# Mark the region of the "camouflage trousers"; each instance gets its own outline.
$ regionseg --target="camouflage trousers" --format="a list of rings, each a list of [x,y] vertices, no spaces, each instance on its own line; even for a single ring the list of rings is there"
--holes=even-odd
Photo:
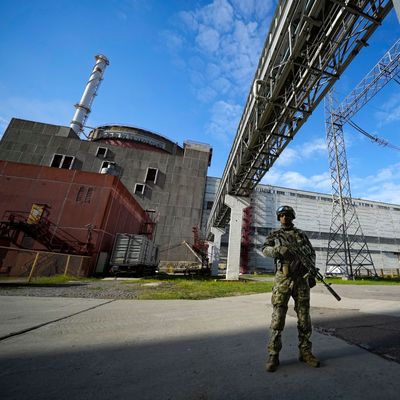
[[[304,353],[310,351],[312,346],[310,339],[312,330],[310,315],[310,289],[306,280],[302,278],[293,279],[285,275],[281,272],[277,271],[271,300],[273,306],[273,310],[270,329],[270,338],[268,346],[268,351],[270,355],[277,355],[282,348],[281,335],[285,325],[286,314],[288,309],[288,303],[291,296],[293,297],[295,306],[294,308],[297,315],[297,322],[299,346],[300,353]]]

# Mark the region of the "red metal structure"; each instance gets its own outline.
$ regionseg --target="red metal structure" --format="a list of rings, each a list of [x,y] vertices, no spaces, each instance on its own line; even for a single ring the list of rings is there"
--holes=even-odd
[[[41,217],[36,223],[30,223],[29,220],[30,213],[17,211],[7,211],[0,222],[0,238],[9,245],[13,244],[20,248],[24,248],[23,240],[26,235],[42,245],[48,250],[54,252],[85,255],[90,255],[92,250],[92,245],[89,241],[83,242],[69,234],[45,217]]]
[[[208,245],[207,241],[203,238],[201,237],[199,229],[197,226],[194,226],[192,230],[194,235],[194,243],[192,246],[193,250],[198,254],[199,254],[202,260],[202,266],[208,268]]]
[[[91,254],[94,268],[99,252],[111,252],[115,234],[119,232],[136,234],[142,232],[145,226],[149,236],[153,232],[154,222],[116,176],[109,175],[10,162],[0,160],[0,216],[4,217],[2,220],[3,244],[37,250],[47,250],[77,254]],[[27,223],[33,204],[47,204],[47,215],[42,216],[40,222],[36,224]],[[10,208],[21,211],[10,213]]]
[[[242,235],[241,248],[241,252],[240,273],[247,273],[248,271],[249,252],[250,240],[250,233],[252,213],[252,207],[250,206],[243,210],[243,216]]]

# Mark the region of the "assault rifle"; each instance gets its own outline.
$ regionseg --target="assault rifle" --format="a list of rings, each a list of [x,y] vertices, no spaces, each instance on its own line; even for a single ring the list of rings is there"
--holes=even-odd
[[[320,281],[335,298],[338,302],[342,298],[335,292],[330,283],[326,283],[323,276],[315,266],[314,254],[313,253],[308,246],[300,246],[295,240],[291,241],[284,240],[280,237],[281,244],[288,247],[289,252],[296,258],[297,257],[298,261],[307,269],[307,273],[303,277],[307,279],[310,275]]]

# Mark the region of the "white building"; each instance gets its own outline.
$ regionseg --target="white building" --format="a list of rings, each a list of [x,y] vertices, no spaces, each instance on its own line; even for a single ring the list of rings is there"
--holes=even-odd
[[[248,227],[249,235],[249,245],[242,247],[242,253],[248,251],[247,262],[248,272],[259,271],[273,271],[273,259],[263,257],[261,250],[266,236],[272,231],[279,227],[275,212],[280,205],[288,205],[294,208],[296,215],[295,225],[306,233],[315,248],[317,256],[317,267],[325,273],[328,243],[331,220],[332,202],[331,195],[266,185],[258,185],[252,195]],[[390,204],[354,198],[354,201],[361,227],[377,271],[381,269],[387,270],[400,268],[400,205]],[[204,230],[213,203],[220,179],[207,176],[203,215],[203,228]],[[221,258],[226,257],[228,238],[226,234],[222,237]]]

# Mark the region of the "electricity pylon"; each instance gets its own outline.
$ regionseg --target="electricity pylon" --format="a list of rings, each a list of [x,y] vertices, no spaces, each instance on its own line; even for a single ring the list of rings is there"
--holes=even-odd
[[[332,209],[332,218],[329,238],[326,267],[326,273],[336,273],[343,274],[350,278],[352,278],[359,273],[361,268],[367,268],[376,275],[376,270],[361,227],[351,195],[350,182],[348,172],[346,152],[343,131],[344,124],[383,88],[388,82],[396,77],[400,70],[400,39],[392,47],[338,107],[335,107],[332,93],[330,92],[325,101],[326,131],[332,187],[333,204]]]

